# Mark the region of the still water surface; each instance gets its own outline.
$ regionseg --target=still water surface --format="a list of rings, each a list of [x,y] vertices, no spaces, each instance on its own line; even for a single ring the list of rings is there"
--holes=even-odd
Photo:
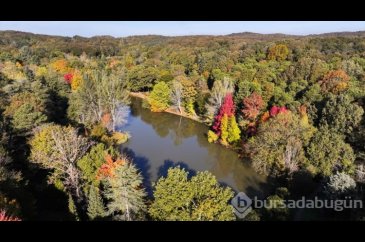
[[[132,157],[144,176],[146,188],[151,195],[151,186],[159,177],[165,175],[169,167],[179,165],[189,170],[193,174],[198,171],[203,171],[207,170],[214,174],[220,183],[231,186],[235,191],[244,191],[250,196],[261,195],[265,186],[265,178],[257,174],[253,169],[248,166],[247,162],[241,160],[235,152],[227,149],[217,144],[212,144],[208,143],[206,135],[208,128],[204,125],[186,118],[167,113],[152,113],[147,109],[142,107],[142,100],[137,98],[132,98],[130,115],[128,120],[128,124],[123,127],[123,130],[130,132],[132,137],[128,142],[122,145],[121,149]]]

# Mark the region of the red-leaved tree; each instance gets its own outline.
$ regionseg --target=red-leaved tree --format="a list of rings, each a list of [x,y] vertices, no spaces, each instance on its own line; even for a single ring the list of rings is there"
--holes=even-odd
[[[68,73],[64,75],[64,79],[67,84],[71,84],[73,76],[73,74],[72,73]]]
[[[289,110],[284,106],[284,107],[273,106],[270,110],[270,116],[273,117],[274,117],[280,113],[285,113]]]
[[[256,119],[264,105],[264,102],[261,96],[255,92],[249,96],[243,99],[244,108],[242,110],[244,117],[252,121],[256,120]]]
[[[5,210],[0,210],[0,222],[5,221],[20,221],[22,220],[17,217],[10,216],[6,214]]]
[[[219,137],[221,133],[221,120],[226,113],[227,117],[231,117],[234,116],[235,112],[235,108],[232,95],[231,93],[228,93],[225,97],[223,102],[220,108],[218,115],[215,116],[215,119],[214,124],[212,128]]]

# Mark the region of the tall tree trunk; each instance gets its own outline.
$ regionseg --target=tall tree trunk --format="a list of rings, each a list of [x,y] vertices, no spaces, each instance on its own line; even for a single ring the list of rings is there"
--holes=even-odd
[[[131,221],[130,213],[128,204],[126,204],[126,215],[127,221]]]

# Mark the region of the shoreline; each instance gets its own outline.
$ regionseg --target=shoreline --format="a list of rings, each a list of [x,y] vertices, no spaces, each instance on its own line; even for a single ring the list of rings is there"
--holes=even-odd
[[[183,117],[187,118],[192,120],[203,124],[207,126],[198,116],[196,117],[189,116],[189,115],[183,112],[184,113],[181,113],[177,111],[173,110],[173,108],[169,107],[169,108],[161,112],[163,112],[168,113]],[[136,97],[142,99],[147,99],[147,97],[145,93],[141,92],[129,92],[129,95],[133,97]]]
[[[195,118],[183,113],[182,114],[177,111],[173,110],[170,108],[169,108],[164,111],[160,112],[163,113],[168,113],[183,117],[200,123],[204,125],[209,128],[209,126],[201,120],[199,118]],[[223,145],[219,142],[215,142],[211,144],[217,144],[224,147],[237,153],[240,158],[241,156],[241,148],[237,149],[237,148],[231,146],[227,146]],[[129,94],[130,96],[142,99],[147,99],[147,95],[145,93],[141,92],[129,92]]]

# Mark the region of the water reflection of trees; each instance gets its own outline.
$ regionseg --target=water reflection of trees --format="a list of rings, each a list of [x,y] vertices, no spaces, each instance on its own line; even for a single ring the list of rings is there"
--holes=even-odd
[[[163,138],[169,137],[173,141],[175,146],[181,145],[184,140],[192,137],[196,137],[196,145],[206,150],[208,154],[202,162],[206,162],[207,166],[212,173],[216,176],[218,180],[222,180],[225,178],[230,177],[233,181],[238,189],[244,191],[249,188],[252,190],[260,190],[259,184],[265,183],[265,179],[261,176],[260,176],[242,160],[238,156],[236,152],[227,149],[217,144],[210,144],[207,140],[206,134],[208,129],[205,125],[182,117],[167,113],[153,113],[149,110],[145,108],[142,108],[141,101],[137,99],[137,102],[132,101],[131,110],[131,114],[134,116],[140,116],[141,120],[150,125],[159,136]]]
[[[131,149],[127,147],[122,148],[124,147],[121,146],[121,152],[127,155],[133,162],[136,166],[139,171],[142,175],[143,179],[143,185],[149,197],[152,197],[152,186],[150,170],[151,168],[149,160],[146,157],[142,156],[137,156],[135,152]]]
[[[259,191],[259,184],[265,183],[265,178],[256,173],[248,164],[248,162],[239,158],[237,153],[231,150],[226,149],[218,144],[212,144],[207,141],[206,134],[199,131],[197,137],[197,141],[200,147],[203,147],[208,150],[210,161],[206,161],[211,165],[211,172],[216,176],[218,180],[231,176],[233,180],[236,185],[237,189],[244,191],[249,187],[255,188]]]
[[[140,114],[142,107],[142,100],[138,98],[133,97],[131,98],[130,109],[130,113],[133,117],[137,117],[141,115]]]
[[[188,178],[190,179],[191,177],[196,175],[196,171],[190,168],[189,165],[181,161],[176,162],[169,160],[164,160],[164,163],[158,168],[157,177],[159,178],[163,177],[167,177],[168,171],[170,168],[179,167],[182,169],[186,169],[184,170],[188,172]]]
[[[174,141],[175,145],[181,144],[184,139],[195,136],[198,132],[201,127],[206,128],[202,124],[189,120],[189,119],[177,116],[167,113],[154,113],[140,106],[134,105],[132,108],[132,113],[141,115],[141,120],[149,124],[160,137],[166,137],[169,135]]]

